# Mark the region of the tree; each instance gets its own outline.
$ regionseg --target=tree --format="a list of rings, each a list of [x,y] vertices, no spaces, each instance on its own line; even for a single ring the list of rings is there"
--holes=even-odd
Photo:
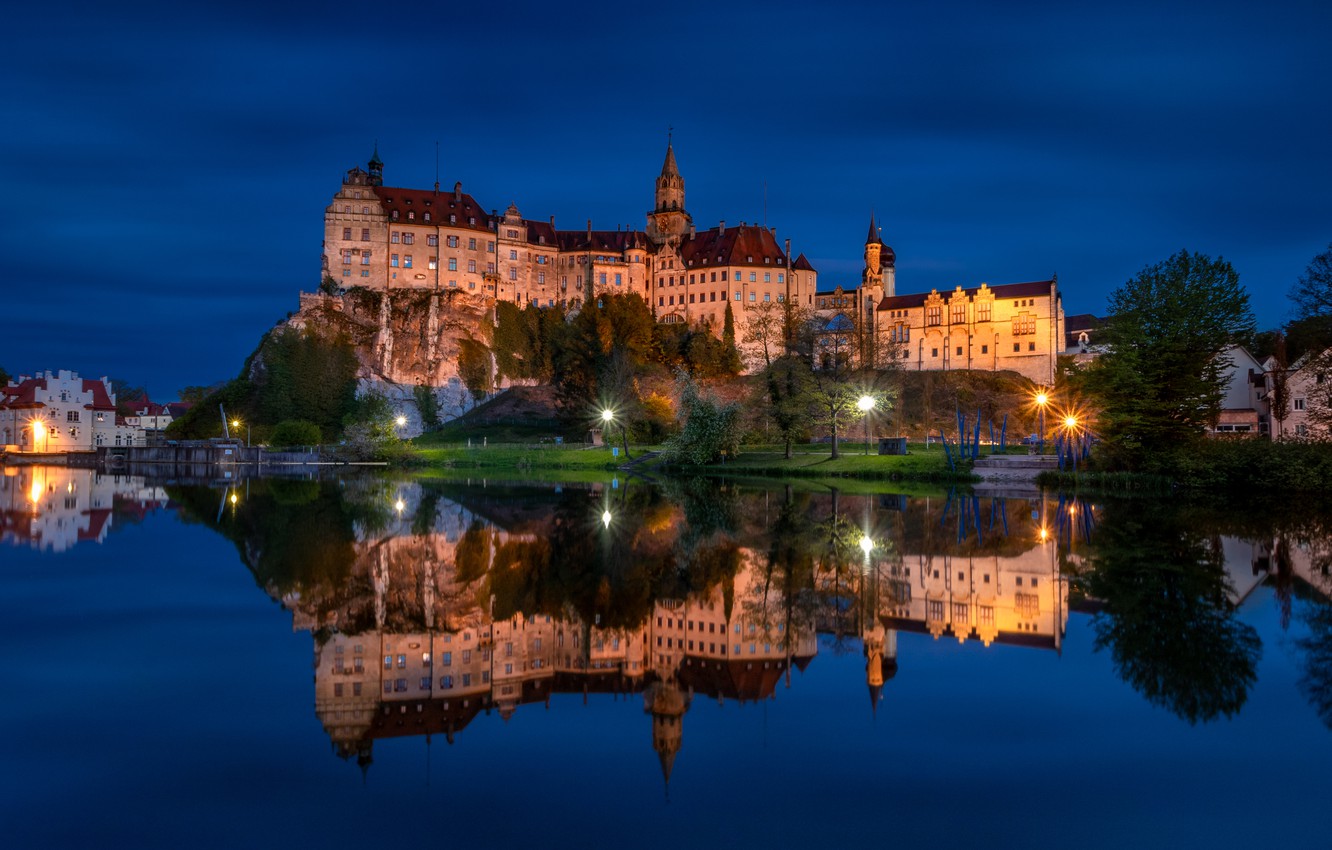
[[[10,374],[2,367],[0,367],[0,386],[5,386],[10,382],[11,378]]]
[[[742,370],[743,366],[736,342],[735,324],[731,301],[728,300],[725,308],[722,338],[722,361],[719,365],[722,372],[731,375],[739,374]]]
[[[1182,251],[1162,262],[1148,267],[1111,294],[1107,321],[1101,333],[1108,350],[1090,368],[1086,384],[1101,406],[1100,429],[1112,465],[1157,465],[1169,451],[1199,437],[1218,415],[1224,391],[1223,372],[1230,364],[1222,352],[1230,345],[1237,344],[1252,335],[1255,325],[1248,298],[1233,267],[1226,261]]]
[[[807,431],[810,421],[811,394],[813,387],[813,378],[806,359],[789,353],[768,364],[763,373],[763,389],[767,410],[785,446],[785,457],[789,460],[793,455],[793,442]]]
[[[774,356],[780,356],[783,337],[783,305],[773,302],[762,302],[747,310],[747,322],[742,340],[746,347],[761,356],[764,368],[771,366]],[[731,307],[728,300],[728,315]]]
[[[1273,340],[1273,368],[1271,372],[1272,387],[1268,398],[1270,413],[1277,426],[1274,438],[1281,438],[1284,434],[1284,422],[1290,411],[1290,397],[1288,385],[1288,371],[1289,367],[1286,338],[1283,332],[1277,331]]]
[[[697,382],[682,370],[677,375],[677,385],[680,397],[679,414],[682,421],[681,431],[666,442],[662,453],[668,461],[692,465],[710,464],[726,457],[738,455],[741,434],[740,406],[735,403],[723,404],[714,397],[701,391]]]
[[[321,443],[321,433],[319,427],[314,423],[307,420],[286,420],[276,425],[271,435],[270,440],[271,445],[280,447],[314,445]]]
[[[458,368],[459,376],[472,398],[474,407],[488,395],[493,385],[493,376],[491,352],[484,344],[468,338],[458,339],[459,346]]]
[[[1289,293],[1291,300],[1295,302],[1298,319],[1320,318],[1326,320],[1332,320],[1332,242],[1325,251],[1314,257]]]
[[[418,383],[413,390],[414,399],[421,417],[424,431],[433,431],[439,429],[442,423],[440,415],[440,404],[433,387],[427,385],[423,383]]]

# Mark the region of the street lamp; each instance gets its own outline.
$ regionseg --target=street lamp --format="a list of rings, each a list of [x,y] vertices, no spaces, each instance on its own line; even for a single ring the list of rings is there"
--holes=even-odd
[[[873,548],[874,544],[871,538],[866,535],[862,535],[859,544],[866,557],[868,558]]]
[[[609,510],[605,510],[601,516],[601,520],[604,526],[604,527],[608,529],[613,517]]]
[[[406,425],[407,419],[404,415],[399,414],[395,420],[395,424],[400,428]]]
[[[875,399],[869,395],[862,395],[857,402],[857,406],[864,416],[865,420],[865,454],[867,457],[869,453],[870,437],[869,439],[870,419],[869,415],[875,406]]]
[[[231,422],[232,428],[239,430],[242,423],[238,418],[234,418]],[[246,431],[247,437],[246,442],[246,446],[249,447],[250,441],[250,428],[248,422],[246,424]]]
[[[1039,453],[1044,454],[1045,415],[1045,411],[1049,401],[1049,395],[1043,390],[1037,392],[1035,398],[1035,402],[1038,407],[1039,415]]]
[[[47,435],[47,429],[44,422],[39,419],[32,419],[31,425],[33,436],[33,442],[32,451],[37,452],[37,442],[40,438],[48,444],[43,449],[49,448],[49,438]]]

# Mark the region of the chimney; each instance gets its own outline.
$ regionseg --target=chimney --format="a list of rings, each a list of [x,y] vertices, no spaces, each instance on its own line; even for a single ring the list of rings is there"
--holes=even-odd
[[[552,214],[549,218],[549,222],[552,229],[554,229],[555,225],[555,218]]]
[[[692,223],[689,228],[689,235],[691,239],[695,237],[696,233],[696,228]]]
[[[725,227],[725,221],[721,220],[719,223],[718,231],[720,235],[720,233],[724,233]]]
[[[454,201],[460,201],[462,192],[461,189],[462,185],[460,181],[455,183],[454,190]]]
[[[589,218],[587,221],[587,238],[590,244],[591,239],[592,227],[592,220]]]

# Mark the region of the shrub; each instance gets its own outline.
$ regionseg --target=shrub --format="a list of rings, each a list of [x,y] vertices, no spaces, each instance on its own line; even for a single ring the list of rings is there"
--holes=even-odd
[[[307,420],[284,420],[275,427],[270,438],[270,443],[277,447],[316,445],[322,442],[321,432],[319,427],[314,423]]]

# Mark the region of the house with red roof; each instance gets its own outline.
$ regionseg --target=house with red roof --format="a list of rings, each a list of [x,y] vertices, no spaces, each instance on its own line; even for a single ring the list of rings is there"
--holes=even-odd
[[[59,370],[21,376],[0,389],[0,445],[8,451],[53,452],[89,451],[104,445],[135,445],[144,443],[143,430],[117,417],[115,397],[109,378],[86,379],[71,371]]]

